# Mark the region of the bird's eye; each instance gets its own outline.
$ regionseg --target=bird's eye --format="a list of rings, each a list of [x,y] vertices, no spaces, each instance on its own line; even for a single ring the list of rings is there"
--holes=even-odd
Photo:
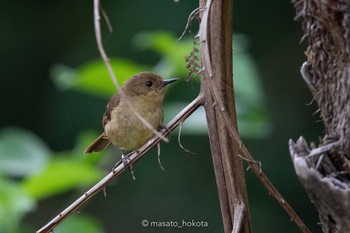
[[[148,81],[145,83],[147,87],[151,87],[153,84],[153,82],[152,81]]]

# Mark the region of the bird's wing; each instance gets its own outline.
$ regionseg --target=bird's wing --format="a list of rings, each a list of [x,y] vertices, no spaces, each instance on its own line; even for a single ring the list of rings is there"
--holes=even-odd
[[[121,94],[117,93],[116,94],[112,96],[108,104],[107,105],[106,110],[103,116],[102,120],[102,124],[104,127],[109,120],[110,122],[111,117],[111,113],[113,109],[114,108],[118,106],[120,102],[120,95]]]

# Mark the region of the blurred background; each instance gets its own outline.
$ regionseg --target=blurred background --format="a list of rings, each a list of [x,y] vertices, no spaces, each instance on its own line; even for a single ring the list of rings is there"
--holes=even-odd
[[[44,1],[32,0],[18,1],[2,1],[0,12],[0,97],[1,101],[0,134],[0,233],[21,233],[32,232],[39,229],[108,173],[120,156],[120,150],[111,147],[104,152],[87,156],[83,155],[84,148],[102,131],[101,118],[108,100],[115,91],[97,50],[93,26],[93,1],[79,0],[75,1],[59,0]],[[288,149],[288,139],[297,139],[301,134],[309,141],[318,142],[318,137],[322,135],[323,126],[315,112],[318,107],[311,103],[311,96],[299,73],[300,66],[305,58],[303,54],[307,44],[298,44],[302,34],[299,23],[293,21],[295,10],[290,2],[275,0],[268,1],[234,0],[233,47],[235,92],[240,133],[255,159],[261,162],[263,170],[281,193],[313,232],[320,232],[316,211],[295,176]],[[135,165],[136,182],[127,171],[107,188],[105,196],[100,192],[54,230],[58,232],[223,232],[222,222],[203,108],[199,110],[183,124],[181,137],[182,145],[196,155],[190,154],[181,149],[177,140],[178,131],[172,132],[170,143],[161,145],[161,158],[165,171],[160,170],[157,160],[157,151],[153,149]],[[198,26],[195,21],[183,39],[176,43],[186,25],[187,17],[198,5],[198,0],[119,0],[115,1],[102,1],[102,5],[108,16],[114,32],[109,31],[105,20],[101,20],[104,45],[120,83],[135,73],[145,70],[156,72],[165,77],[177,77],[181,80],[168,88],[164,105],[166,122],[172,118],[199,93],[199,76],[186,81],[185,56],[191,52],[193,45],[192,37],[197,33]],[[300,232],[296,226],[249,169],[246,173],[251,217],[254,232],[262,233],[279,232]],[[141,221],[171,224],[176,227],[142,227]],[[193,222],[203,224],[194,228]],[[180,231],[176,225],[184,226]]]

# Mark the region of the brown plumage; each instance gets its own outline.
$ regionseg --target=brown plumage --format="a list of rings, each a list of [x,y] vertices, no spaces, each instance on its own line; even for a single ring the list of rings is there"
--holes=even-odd
[[[149,140],[153,136],[153,132],[148,127],[144,125],[129,106],[126,100],[126,97],[137,112],[157,130],[161,129],[163,125],[163,111],[162,106],[164,95],[164,86],[177,80],[178,79],[171,79],[163,80],[160,76],[150,72],[141,72],[128,79],[121,88],[124,95],[117,93],[111,98],[106,108],[102,121],[104,132],[89,145],[85,152],[87,154],[94,152],[98,152],[103,150],[111,143],[123,150],[128,151],[136,150]]]

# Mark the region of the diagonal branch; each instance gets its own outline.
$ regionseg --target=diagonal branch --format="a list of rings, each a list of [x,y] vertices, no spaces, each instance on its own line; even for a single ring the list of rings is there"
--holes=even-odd
[[[123,173],[128,167],[123,164],[125,163],[121,163],[107,175],[75,201],[58,215],[54,218],[48,223],[35,233],[46,233],[50,232],[61,222],[74,212],[87,201],[96,194],[102,190],[110,183]],[[170,133],[172,131],[190,116],[196,109],[202,105],[204,96],[200,95],[195,99],[188,105],[179,113],[166,125],[166,129],[161,132],[162,137],[167,137]],[[137,151],[130,155],[130,160],[129,164],[131,165],[135,163],[142,157],[144,156],[146,152],[156,145],[161,141],[161,137],[155,136]]]
[[[142,157],[149,150],[154,146],[159,144],[161,140],[168,142],[167,136],[179,125],[183,123],[197,108],[203,104],[203,97],[201,94],[172,119],[166,126],[166,130],[159,132],[154,129],[134,108],[130,102],[128,102],[130,108],[134,110],[135,115],[147,126],[152,129],[155,135],[154,137],[137,151],[130,155],[130,159],[129,164],[132,165]],[[105,187],[125,171],[127,168],[123,163],[121,163],[106,176],[69,206],[47,224],[37,231],[37,233],[51,232],[56,226],[74,212],[87,201],[100,191],[105,189]],[[116,78],[106,53],[103,47],[101,35],[100,25],[99,4],[99,0],[94,0],[94,15],[95,31],[98,49],[105,64],[113,83],[121,94],[124,94],[119,86]]]

